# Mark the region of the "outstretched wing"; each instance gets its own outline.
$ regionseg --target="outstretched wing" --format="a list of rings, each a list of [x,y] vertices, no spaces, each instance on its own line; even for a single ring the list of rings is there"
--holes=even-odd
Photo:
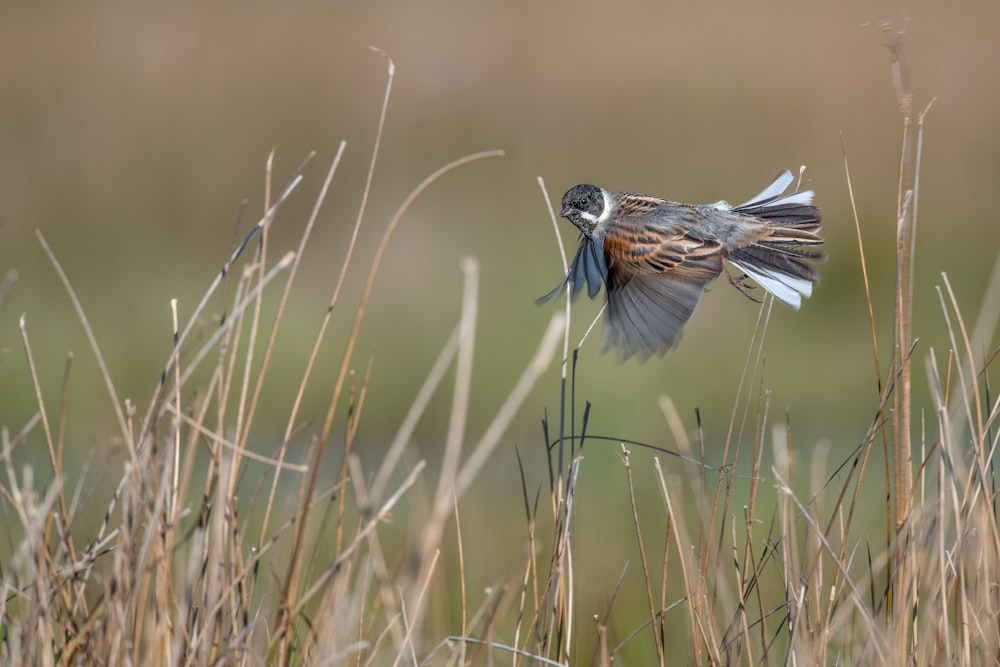
[[[684,231],[689,228],[687,224],[664,224],[664,219],[641,218],[623,219],[607,232],[604,245],[606,263],[608,267],[608,324],[605,331],[604,349],[618,347],[625,358],[638,354],[643,358],[665,352],[679,341],[682,328],[694,312],[706,285],[721,273],[724,250],[718,242],[694,237]]]

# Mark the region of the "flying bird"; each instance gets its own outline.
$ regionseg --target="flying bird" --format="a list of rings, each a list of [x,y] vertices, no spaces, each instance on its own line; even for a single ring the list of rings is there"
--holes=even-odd
[[[606,289],[608,314],[603,349],[619,348],[624,360],[636,354],[643,358],[664,353],[678,342],[683,327],[693,313],[707,285],[725,270],[731,283],[751,299],[745,279],[750,278],[775,297],[797,310],[820,278],[814,263],[825,259],[819,234],[821,219],[819,209],[812,205],[813,191],[785,192],[794,179],[787,169],[757,196],[735,207],[722,200],[714,204],[692,205],[632,192],[610,192],[596,185],[580,184],[569,189],[563,197],[561,214],[581,230],[580,243],[567,274],[554,290],[537,301],[542,304],[558,295],[569,284],[573,298],[586,286],[589,297],[595,299],[603,285]],[[724,261],[743,273],[733,276]]]

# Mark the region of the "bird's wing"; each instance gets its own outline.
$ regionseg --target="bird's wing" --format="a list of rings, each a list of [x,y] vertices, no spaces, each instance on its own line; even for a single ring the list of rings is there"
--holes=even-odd
[[[604,245],[606,263],[608,267],[608,325],[605,331],[605,348],[618,347],[625,358],[637,354],[644,358],[664,352],[677,343],[682,329],[693,313],[707,284],[721,273],[724,250],[717,241],[693,237],[686,222],[682,220],[668,220],[651,212],[647,215],[619,219],[606,235]]]
[[[681,205],[666,204],[640,215],[621,216],[607,228],[604,241],[605,263],[618,274],[660,274],[667,273],[676,278],[703,281],[711,280],[721,273],[721,258],[725,251],[718,240],[698,234],[698,227],[704,223],[704,215],[698,208]]]
[[[600,244],[582,235],[579,247],[566,275],[555,289],[535,301],[539,304],[544,303],[559,295],[568,283],[572,285],[571,296],[575,298],[586,283],[588,291],[588,296],[592,299],[597,296],[602,285],[608,282],[608,270],[605,260],[605,256]]]
[[[605,330],[604,349],[619,348],[624,359],[637,354],[644,359],[654,354],[662,354],[678,342],[683,327],[693,313],[708,281],[694,281],[675,278],[665,274],[632,275],[624,284],[608,291],[608,321]]]

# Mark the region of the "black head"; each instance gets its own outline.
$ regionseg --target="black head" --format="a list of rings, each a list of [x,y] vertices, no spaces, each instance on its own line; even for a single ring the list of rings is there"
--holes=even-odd
[[[611,201],[603,189],[593,185],[581,184],[573,187],[566,192],[562,199],[562,205],[561,216],[567,218],[585,234],[589,237],[593,237],[596,228],[606,217],[609,212],[605,210]]]

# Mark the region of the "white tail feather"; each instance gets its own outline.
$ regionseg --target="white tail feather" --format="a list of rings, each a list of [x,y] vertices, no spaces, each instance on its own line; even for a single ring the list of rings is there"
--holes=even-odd
[[[754,197],[734,207],[725,200],[706,205],[716,209],[727,211],[737,209],[751,208],[763,205],[766,207],[788,205],[811,205],[813,200],[814,192],[810,190],[794,192],[777,200],[795,178],[789,170],[785,170],[768,186]]]
[[[736,208],[751,207],[759,204],[762,202],[777,196],[784,192],[794,179],[792,173],[786,169],[777,176],[774,181],[757,195],[749,200],[737,206]]]
[[[731,263],[749,276],[768,292],[791,307],[796,310],[800,309],[802,297],[811,297],[813,285],[810,281],[767,269],[750,265],[742,261],[729,259]]]
[[[766,207],[788,205],[811,205],[813,200],[814,192],[810,190],[806,190],[793,193],[769,203],[766,206]]]

